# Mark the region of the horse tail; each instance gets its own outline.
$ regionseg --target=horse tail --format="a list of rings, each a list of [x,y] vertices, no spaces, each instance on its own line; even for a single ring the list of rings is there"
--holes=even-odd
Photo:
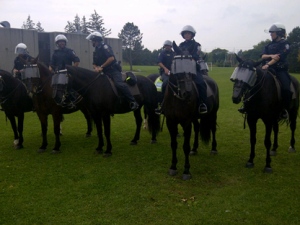
[[[208,144],[210,142],[211,138],[211,132],[215,132],[216,130],[217,122],[216,114],[212,113],[214,114],[210,114],[201,119],[200,118],[200,123],[199,127],[200,137],[204,144]]]
[[[156,108],[148,108],[148,110],[146,105],[144,105],[146,111],[148,116],[147,117],[147,122],[148,120],[147,126],[148,124],[148,129],[149,133],[156,132],[154,133],[158,134],[160,130],[160,116],[156,114],[155,113],[154,109]]]

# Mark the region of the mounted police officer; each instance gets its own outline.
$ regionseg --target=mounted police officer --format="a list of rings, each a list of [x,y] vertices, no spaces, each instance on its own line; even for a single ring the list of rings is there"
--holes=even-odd
[[[79,57],[76,54],[72,49],[66,47],[68,40],[65,35],[60,34],[55,37],[55,41],[57,48],[54,52],[51,59],[49,69],[51,71],[56,71],[65,69],[65,65],[71,65],[74,63],[73,67],[74,66],[78,66],[80,61]]]
[[[169,79],[172,63],[172,61],[175,55],[175,53],[172,49],[172,43],[170,40],[166,40],[163,44],[163,51],[159,54],[158,59],[158,64],[160,68],[159,70],[160,72],[161,78],[163,82],[162,87],[162,96],[164,97],[165,92]],[[158,108],[154,111],[158,114],[161,114],[161,108]],[[163,105],[163,101],[162,99],[162,103]]]
[[[269,28],[269,32],[272,40],[269,44],[264,47],[261,57],[263,60],[263,64],[262,69],[271,69],[276,72],[276,76],[281,84],[281,90],[283,102],[284,110],[281,116],[283,118],[288,118],[288,114],[286,110],[288,111],[292,96],[290,89],[290,85],[291,79],[288,73],[288,69],[287,56],[290,53],[289,44],[286,39],[286,30],[284,25],[280,23],[275,23]],[[245,102],[243,107],[239,109],[239,112],[246,113],[247,109],[247,104],[246,106]]]
[[[88,35],[86,39],[92,42],[93,47],[95,47],[95,50],[93,54],[93,67],[95,71],[100,73],[103,72],[103,73],[111,75],[111,76],[118,91],[126,98],[130,105],[130,110],[135,110],[139,108],[139,106],[132,95],[131,94],[127,86],[123,80],[122,81],[121,67],[117,62],[111,47],[103,42],[103,38],[101,33],[99,32],[92,32],[92,33]]]
[[[178,46],[182,53],[187,55],[191,55],[193,59],[197,62],[200,60],[201,45],[197,42],[194,39],[196,33],[195,29],[191,26],[189,25],[185,25],[187,26],[184,26],[180,34],[186,40],[183,42],[179,44],[181,45]],[[198,90],[199,95],[198,102],[199,107],[198,110],[200,114],[204,114],[207,113],[207,108],[206,104],[207,98],[207,87],[205,81],[204,83],[203,75],[200,67],[198,63],[197,64],[197,69],[196,67],[197,75],[193,78]]]
[[[28,50],[27,51],[27,46],[23,43],[19,43],[15,48],[15,54],[19,55],[16,57],[14,61],[13,76],[21,80],[21,71],[24,67],[24,63],[23,60],[26,61],[30,61],[34,58],[30,56]]]
[[[67,45],[68,40],[65,35],[61,34],[60,34],[55,37],[55,43],[57,47],[53,54],[50,62],[49,69],[51,72],[55,72],[66,69],[66,65],[72,65],[77,67],[79,65],[80,59],[72,49],[66,47]],[[68,93],[66,101],[64,104],[68,104],[69,109],[70,108],[74,108],[75,106],[74,102],[75,102],[78,97],[78,95],[75,91],[71,89],[70,85],[68,85]]]
[[[287,56],[291,50],[289,48],[290,46],[286,39],[286,29],[284,25],[280,23],[274,23],[269,29],[270,37],[271,35],[272,42],[267,45],[264,49],[262,53],[261,57],[264,61],[262,69],[267,69],[271,68],[275,70],[277,79],[281,82],[281,89],[284,109],[285,109],[282,115],[283,118],[286,118],[288,115],[286,110],[288,110],[292,99],[292,94],[290,90],[290,86],[291,80],[290,76],[288,72],[288,67]]]

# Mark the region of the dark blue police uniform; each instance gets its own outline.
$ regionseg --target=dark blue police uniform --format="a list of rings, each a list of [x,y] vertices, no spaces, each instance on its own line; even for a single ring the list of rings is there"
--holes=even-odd
[[[193,78],[198,90],[199,96],[198,101],[199,99],[199,104],[202,102],[206,104],[207,96],[207,87],[202,75],[203,75],[200,69],[200,68],[199,64],[195,64],[197,65],[196,69],[197,73]],[[188,40],[190,41],[185,41],[181,43],[180,43],[179,47],[183,54],[187,54],[191,55],[194,60],[197,61],[200,59],[199,53],[198,52],[200,49],[201,45],[197,42],[194,40]]]
[[[15,58],[14,63],[14,69],[15,69],[19,71],[23,69],[24,67],[24,62],[21,61],[20,57],[24,60],[29,62],[30,61],[34,58],[32,57],[31,56],[27,54],[22,54],[24,55],[20,55]],[[16,75],[17,78],[21,80],[21,73],[19,72],[17,72]]]
[[[275,54],[279,54],[280,60],[276,63],[270,66],[270,68],[274,69],[276,72],[276,76],[280,82],[282,86],[282,95],[284,106],[288,110],[289,106],[291,100],[292,94],[290,90],[290,85],[291,79],[288,73],[288,69],[287,56],[290,53],[289,44],[285,39],[281,39],[280,41],[273,41],[264,47],[264,49],[261,55],[265,54],[270,55]],[[272,60],[271,58],[264,60],[263,64],[265,64]]]
[[[131,94],[126,84],[122,81],[121,67],[117,62],[114,55],[112,48],[108,45],[102,42],[99,46],[95,47],[95,51],[93,54],[93,64],[97,66],[101,66],[102,65],[106,62],[108,58],[113,57],[114,57],[114,61],[109,65],[104,67],[103,69],[103,73],[111,75],[111,76],[118,91],[120,91],[130,103],[135,101],[134,97]]]
[[[80,60],[79,58],[72,49],[67,48],[63,48],[61,49],[56,49],[53,54],[52,57],[50,64],[51,67],[55,70],[61,70],[65,69],[65,65],[72,65],[72,63],[80,62]]]
[[[159,55],[158,58],[158,63],[162,63],[170,72],[171,70],[172,61],[175,55],[174,51],[170,50],[171,51],[168,51],[164,49]],[[162,78],[163,83],[162,86],[162,91],[163,97],[164,95],[169,78],[169,75],[165,74],[164,69],[162,68],[160,68],[160,74]]]

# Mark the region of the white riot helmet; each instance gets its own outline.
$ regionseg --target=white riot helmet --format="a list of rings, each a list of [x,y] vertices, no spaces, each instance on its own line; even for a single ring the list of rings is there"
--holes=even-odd
[[[56,36],[55,39],[55,41],[56,45],[58,41],[65,41],[66,44],[68,41],[68,40],[65,35],[60,34]]]
[[[286,33],[286,29],[284,25],[280,23],[275,23],[269,28],[269,32],[276,32],[277,35],[281,37],[285,37]]]
[[[191,37],[194,37],[196,33],[195,29],[191,26],[189,25],[187,25],[183,27],[181,33],[180,33],[183,38],[184,36],[183,37],[184,32],[191,32],[193,36]]]
[[[101,42],[103,41],[103,37],[101,33],[96,31],[93,32],[86,37],[87,40],[92,41],[96,41]]]
[[[168,46],[172,46],[172,42],[170,40],[166,40],[163,44],[163,47]]]
[[[19,43],[15,48],[15,54],[27,54],[28,53],[27,48],[27,46],[23,43]]]

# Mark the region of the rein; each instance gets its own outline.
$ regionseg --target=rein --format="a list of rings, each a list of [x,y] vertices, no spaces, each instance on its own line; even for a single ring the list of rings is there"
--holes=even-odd
[[[249,89],[248,93],[249,93],[257,87],[259,87],[252,95],[245,99],[244,98],[244,102],[249,101],[263,88],[263,85],[265,81],[265,76],[262,76],[262,79],[255,85],[250,89]]]
[[[82,94],[80,95],[83,96],[87,93],[89,86],[90,88],[99,77],[104,75],[103,73],[99,73],[93,80],[86,85],[74,91],[78,92],[86,88],[85,92]],[[72,75],[68,74],[68,76],[72,77]]]
[[[18,88],[22,83],[20,82],[17,86],[17,87],[13,89],[10,93],[3,97],[1,95],[0,100],[0,104],[1,104],[5,103],[8,99]],[[4,80],[2,78],[1,81],[5,84]]]

